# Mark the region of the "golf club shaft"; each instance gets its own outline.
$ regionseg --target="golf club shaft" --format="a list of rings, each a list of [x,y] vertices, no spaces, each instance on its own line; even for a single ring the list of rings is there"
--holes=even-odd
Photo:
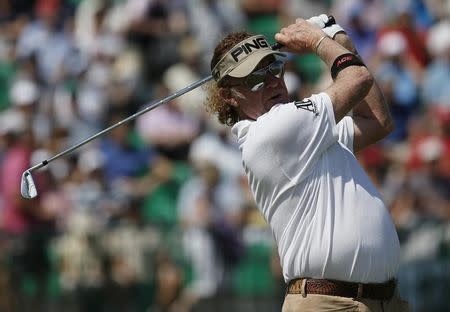
[[[200,86],[213,79],[211,75],[195,82],[188,86],[157,102],[151,104],[145,108],[132,115],[101,131],[77,144],[73,146],[30,168],[27,171],[31,172],[35,170],[39,169],[45,166],[49,163],[58,158],[68,154],[80,147],[118,127],[153,109],[174,99]]]
[[[101,131],[77,144],[55,155],[48,159],[43,161],[26,170],[30,173],[45,166],[49,163],[58,158],[66,155],[78,148],[101,136],[110,131],[120,126],[153,109],[178,97],[200,86],[213,79],[212,74],[210,76],[203,78],[159,101],[151,104],[144,109],[136,113]],[[270,47],[274,50],[282,47],[282,44],[276,43]]]

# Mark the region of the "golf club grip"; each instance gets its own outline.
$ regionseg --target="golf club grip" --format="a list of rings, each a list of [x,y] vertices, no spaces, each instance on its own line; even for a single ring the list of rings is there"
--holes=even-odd
[[[328,18],[328,22],[325,24],[325,28],[326,27],[330,26],[336,23],[334,16],[330,15]],[[284,46],[280,43],[277,42],[271,46],[272,50],[278,50],[282,48]]]

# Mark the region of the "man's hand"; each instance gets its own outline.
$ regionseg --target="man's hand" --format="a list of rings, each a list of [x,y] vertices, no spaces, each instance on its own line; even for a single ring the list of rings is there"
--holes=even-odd
[[[281,29],[275,36],[276,41],[283,45],[292,52],[299,53],[314,52],[317,44],[325,34],[319,27],[310,23],[303,19],[298,18],[295,23]]]

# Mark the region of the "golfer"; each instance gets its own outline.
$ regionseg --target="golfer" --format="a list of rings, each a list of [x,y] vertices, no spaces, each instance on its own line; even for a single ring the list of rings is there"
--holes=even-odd
[[[296,102],[290,102],[283,78],[282,52],[272,50],[265,37],[242,32],[228,34],[216,47],[211,63],[211,69],[215,80],[209,88],[207,109],[218,116],[219,121],[232,127],[232,132],[238,139],[246,175],[258,206],[273,231],[287,288],[283,311],[408,311],[407,303],[398,297],[396,289],[396,278],[399,262],[399,242],[391,217],[379,194],[356,159],[354,153],[386,136],[394,127],[383,97],[372,76],[357,55],[344,47],[351,41],[339,25],[325,27],[326,14],[306,20],[299,19],[275,35],[275,40],[285,46],[286,51],[294,53],[315,53],[327,64],[334,82],[325,91]]]

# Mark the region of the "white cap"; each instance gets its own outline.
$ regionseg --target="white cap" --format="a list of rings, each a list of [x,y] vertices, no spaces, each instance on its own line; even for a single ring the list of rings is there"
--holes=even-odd
[[[38,89],[36,85],[33,81],[26,79],[20,79],[14,82],[11,88],[10,93],[11,101],[16,105],[20,106],[24,106],[29,105],[36,101],[38,97]]]
[[[90,149],[83,150],[80,154],[79,156],[77,165],[80,170],[84,173],[89,173],[97,169],[101,168],[104,164],[104,156],[98,149],[94,148],[88,148]]]
[[[12,109],[5,111],[0,114],[0,135],[3,135],[9,133],[20,133],[24,131],[26,129],[27,125],[26,120],[23,114],[20,112],[16,110]]]
[[[448,21],[443,21],[433,26],[429,31],[428,37],[426,42],[428,51],[433,55],[437,55],[441,54],[450,48],[450,21],[446,20]]]
[[[430,162],[439,159],[444,151],[444,147],[442,142],[439,138],[435,137],[430,137],[425,140],[419,144],[418,149],[419,155],[422,160],[426,162]]]
[[[382,54],[386,56],[397,56],[401,54],[405,51],[407,47],[407,43],[405,38],[400,32],[396,31],[391,31],[381,36],[378,42],[377,47]]]

